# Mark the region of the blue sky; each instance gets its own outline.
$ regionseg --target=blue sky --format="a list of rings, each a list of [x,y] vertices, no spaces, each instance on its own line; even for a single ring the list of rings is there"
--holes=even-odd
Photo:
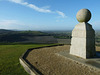
[[[92,17],[89,23],[92,24],[93,28],[96,30],[100,30],[100,0],[0,0],[0,29],[9,29],[26,30],[72,30],[78,22],[76,19],[76,15],[79,10],[85,8],[89,9],[91,11],[92,15]]]

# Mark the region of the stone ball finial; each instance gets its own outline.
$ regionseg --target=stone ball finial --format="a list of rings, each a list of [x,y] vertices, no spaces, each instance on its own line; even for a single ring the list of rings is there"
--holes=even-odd
[[[76,17],[79,22],[88,22],[91,18],[91,12],[87,9],[82,9],[78,11]]]

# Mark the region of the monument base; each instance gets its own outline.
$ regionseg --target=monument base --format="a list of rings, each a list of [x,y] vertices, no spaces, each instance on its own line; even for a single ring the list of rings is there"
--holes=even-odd
[[[76,25],[72,32],[71,46],[70,49],[70,54],[78,56],[84,58],[84,59],[94,57],[95,55],[95,51],[96,53],[95,48],[95,32],[90,24],[88,23],[82,22],[84,23],[78,23],[80,24]]]
[[[79,72],[79,75],[82,75],[80,74],[85,75],[100,75],[100,53],[97,53],[97,57],[96,55],[95,59],[84,59],[74,56],[70,54],[68,54],[70,53],[66,51],[62,51],[58,53],[55,54],[58,55],[60,57],[65,58],[65,60],[67,60],[69,62],[70,60],[70,63],[68,63],[69,64],[65,66],[68,67],[70,67],[68,66],[73,67],[72,69],[76,70],[74,71],[78,73],[74,73],[74,75],[78,75]],[[83,70],[87,70],[87,72],[86,72]],[[70,71],[72,71],[71,69]],[[77,69],[74,69],[75,68]],[[66,63],[67,63],[67,62],[66,62]]]

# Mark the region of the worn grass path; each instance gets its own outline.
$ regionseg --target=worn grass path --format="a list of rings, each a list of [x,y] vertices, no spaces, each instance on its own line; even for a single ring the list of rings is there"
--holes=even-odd
[[[24,70],[22,66],[21,66],[19,62],[19,58],[26,50],[30,48],[34,48],[38,47],[52,45],[50,44],[29,44],[27,45],[0,45],[0,75],[28,75]]]

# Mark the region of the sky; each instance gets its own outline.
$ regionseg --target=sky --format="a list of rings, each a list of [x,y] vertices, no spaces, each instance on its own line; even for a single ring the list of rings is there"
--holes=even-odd
[[[95,30],[100,30],[100,0],[0,0],[0,29],[7,29],[24,30],[71,30],[79,23],[76,18],[76,15],[79,10],[85,8],[90,10],[92,14],[92,18],[91,19],[88,23],[90,23]]]

